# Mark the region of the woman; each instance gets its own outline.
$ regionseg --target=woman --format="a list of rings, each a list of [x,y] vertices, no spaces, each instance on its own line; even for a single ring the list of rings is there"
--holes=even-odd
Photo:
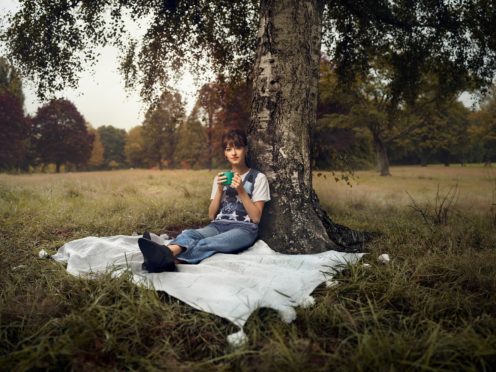
[[[166,246],[158,244],[150,240],[150,236],[147,232],[137,241],[144,257],[143,268],[150,272],[174,271],[177,263],[190,263],[195,264],[217,252],[226,253],[238,252],[251,246],[258,237],[258,224],[261,218],[265,202],[270,200],[269,184],[265,175],[249,166],[247,159],[248,152],[246,135],[243,131],[235,129],[223,134],[222,143],[224,154],[234,173],[231,185],[227,186],[223,184],[226,180],[226,176],[221,172],[214,177],[209,210],[209,217],[212,221],[208,226],[198,229],[186,229]]]

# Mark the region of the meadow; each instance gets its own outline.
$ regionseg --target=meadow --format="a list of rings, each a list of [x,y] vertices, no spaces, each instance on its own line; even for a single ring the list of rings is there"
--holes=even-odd
[[[238,350],[229,348],[225,336],[237,329],[226,320],[196,310],[167,295],[135,286],[126,275],[114,279],[110,274],[91,280],[69,276],[61,264],[36,256],[41,248],[52,254],[67,241],[91,235],[97,236],[142,233],[145,229],[174,236],[183,229],[208,224],[207,209],[215,170],[135,170],[81,173],[13,175],[0,174],[0,370],[161,370],[165,369],[276,370],[496,370],[496,168],[474,166],[391,167],[392,177],[381,177],[372,171],[358,171],[349,184],[335,181],[332,172],[314,172],[314,186],[322,204],[336,222],[358,229],[380,232],[380,236],[366,246],[368,253],[360,263],[349,267],[335,278],[340,283],[331,289],[321,285],[314,292],[316,303],[313,307],[297,310],[297,319],[291,324],[282,323],[275,311],[263,308],[253,314],[245,328],[250,342]],[[383,253],[390,254],[391,262],[385,265],[378,262],[376,257]]]

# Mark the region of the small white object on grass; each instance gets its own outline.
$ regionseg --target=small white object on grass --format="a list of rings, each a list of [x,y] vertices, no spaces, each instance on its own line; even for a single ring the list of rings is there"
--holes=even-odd
[[[377,261],[384,264],[388,264],[390,262],[390,258],[388,254],[382,254],[378,257]]]
[[[334,280],[328,280],[325,282],[326,288],[331,288],[336,286],[340,283],[338,281]]]
[[[301,307],[306,308],[313,306],[315,304],[315,300],[314,297],[310,296],[308,296],[304,298],[300,304]]]
[[[368,263],[365,263],[361,266],[364,268],[369,268],[372,266]]]
[[[247,336],[242,329],[241,330],[235,333],[233,333],[227,336],[227,341],[230,346],[235,348],[243,346],[248,342],[248,338]]]
[[[40,250],[38,254],[39,258],[44,259],[48,258],[51,256],[43,249],[41,250]]]
[[[296,312],[294,308],[289,306],[285,307],[282,307],[278,309],[279,316],[282,321],[288,324],[292,322],[296,319]]]

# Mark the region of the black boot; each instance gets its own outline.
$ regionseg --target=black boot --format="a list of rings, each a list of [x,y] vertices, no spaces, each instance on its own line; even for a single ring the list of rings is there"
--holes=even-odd
[[[161,245],[154,242],[145,238],[138,238],[138,244],[140,249],[144,257],[144,262],[142,268],[146,270],[151,273],[156,273],[166,271],[176,271],[175,259],[172,252],[169,248],[164,245]]]

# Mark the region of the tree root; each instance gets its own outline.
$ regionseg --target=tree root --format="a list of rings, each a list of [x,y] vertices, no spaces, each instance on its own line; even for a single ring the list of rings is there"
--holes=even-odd
[[[312,190],[312,202],[316,212],[320,218],[327,232],[329,237],[338,247],[332,249],[342,252],[347,252],[351,253],[362,252],[366,251],[366,243],[370,242],[373,239],[383,235],[379,232],[357,231],[343,225],[338,224],[332,221],[327,212],[321,207],[317,196],[314,190]]]

